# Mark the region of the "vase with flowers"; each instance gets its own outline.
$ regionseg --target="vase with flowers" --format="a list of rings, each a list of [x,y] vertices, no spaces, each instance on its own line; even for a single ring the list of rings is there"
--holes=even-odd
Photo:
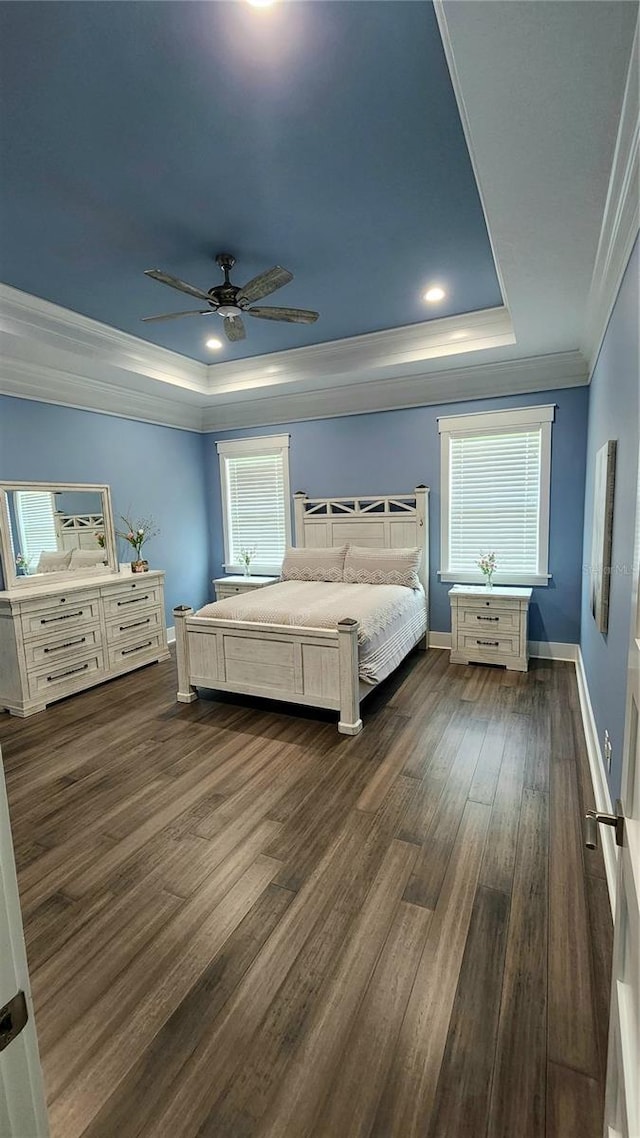
[[[134,522],[127,516],[121,515],[121,519],[125,526],[125,530],[116,530],[116,535],[127,542],[135,552],[135,558],[131,562],[131,569],[133,573],[145,572],[149,569],[148,561],[141,557],[142,548],[149,539],[156,536],[160,533],[152,518],[142,518]]]
[[[493,586],[493,576],[497,566],[497,561],[495,552],[482,554],[476,564],[486,579],[486,589],[491,590]]]
[[[243,572],[245,576],[250,576],[251,570],[251,563],[254,559],[256,555],[256,551],[255,547],[242,547],[239,552],[239,560],[243,567]]]
[[[16,570],[18,575],[28,575],[29,571],[29,560],[21,553],[16,556],[15,560]]]

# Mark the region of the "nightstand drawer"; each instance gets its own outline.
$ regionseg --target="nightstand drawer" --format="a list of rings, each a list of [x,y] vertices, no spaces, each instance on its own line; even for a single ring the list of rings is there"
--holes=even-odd
[[[238,586],[216,586],[216,598],[220,600],[232,596],[252,590]]]
[[[471,634],[460,631],[458,635],[457,650],[474,658],[497,656],[517,656],[521,654],[520,638],[517,634],[512,636],[485,634]]]
[[[495,610],[503,611],[508,610],[519,612],[521,607],[520,600],[507,597],[503,595],[493,596],[489,595],[471,596],[455,597],[455,603],[459,609],[479,611],[486,610],[491,612]]]
[[[477,634],[500,634],[511,633],[519,635],[520,623],[520,607],[508,609],[470,607],[458,605],[458,628],[463,631],[473,631]]]

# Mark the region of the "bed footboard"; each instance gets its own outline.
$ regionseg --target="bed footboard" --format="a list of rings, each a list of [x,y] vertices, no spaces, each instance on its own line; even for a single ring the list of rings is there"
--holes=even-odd
[[[197,617],[189,606],[179,606],[173,610],[175,627],[178,676],[177,701],[187,703],[197,699],[197,687],[227,691],[337,710],[339,714],[338,730],[345,734],[358,734],[362,729],[359,707],[358,649],[357,644],[358,622],[344,619],[336,629],[317,629]]]

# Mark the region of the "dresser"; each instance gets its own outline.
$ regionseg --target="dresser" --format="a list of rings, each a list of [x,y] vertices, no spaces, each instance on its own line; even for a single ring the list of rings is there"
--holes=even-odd
[[[511,670],[528,671],[528,613],[532,590],[528,588],[494,586],[492,591],[483,586],[455,585],[449,592],[451,608],[451,662],[465,664],[473,662],[500,664]]]
[[[0,706],[15,715],[25,717],[43,710],[49,703],[149,663],[168,659],[164,603],[164,572],[150,571],[142,574],[109,573],[77,580],[57,580],[48,584],[16,586],[0,593]]]
[[[220,600],[243,593],[252,591],[278,582],[279,577],[272,577],[240,575],[234,576],[230,575],[212,581],[215,589],[216,600]]]

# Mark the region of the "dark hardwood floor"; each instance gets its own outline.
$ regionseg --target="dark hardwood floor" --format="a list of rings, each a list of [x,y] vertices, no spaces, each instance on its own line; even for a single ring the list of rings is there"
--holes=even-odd
[[[173,662],[147,668],[66,701],[27,721],[0,717],[0,737],[6,769],[38,1029],[54,1138],[484,1138],[600,1138],[606,1046],[611,923],[601,854],[583,849],[580,817],[590,790],[573,667],[534,660],[528,674],[449,664],[447,652],[414,653],[364,706],[365,732],[354,738],[339,736],[329,715],[226,698],[176,705]]]

